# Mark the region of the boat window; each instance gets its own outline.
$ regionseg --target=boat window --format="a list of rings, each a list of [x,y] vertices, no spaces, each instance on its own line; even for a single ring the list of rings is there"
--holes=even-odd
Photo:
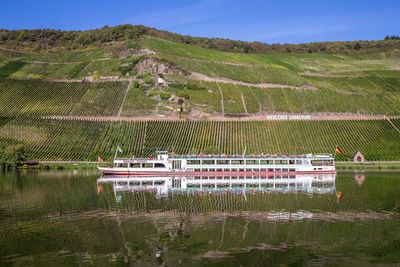
[[[233,165],[243,165],[244,164],[244,160],[232,160],[231,163]]]
[[[216,170],[212,168],[209,169],[210,172],[214,172]]]
[[[282,170],[280,168],[276,168],[275,170],[276,172],[280,172]]]
[[[130,163],[130,166],[128,167],[133,168],[140,168],[140,163]]]
[[[273,165],[273,163],[274,165],[273,160],[262,160],[261,159],[260,164],[265,165]]]
[[[155,163],[154,166],[154,168],[165,168],[165,164],[161,163]]]
[[[202,170],[200,169],[194,169],[195,172],[200,172]]]
[[[263,168],[261,169],[260,170],[260,171],[264,172],[268,170]]]
[[[153,164],[151,163],[142,163],[142,168],[153,168]]]
[[[218,173],[219,172],[223,171],[223,169],[217,169]]]
[[[277,165],[287,165],[288,163],[288,161],[286,160],[276,160],[275,163]]]
[[[220,165],[228,165],[229,164],[229,160],[217,160],[217,164]]]
[[[288,170],[291,172],[294,172],[295,170],[296,169],[292,168]]]
[[[302,165],[302,160],[296,160],[296,165]]]
[[[187,165],[199,165],[200,164],[200,160],[187,160]]]
[[[258,168],[254,168],[256,169],[253,169],[253,171],[257,171],[258,173],[259,169]]]
[[[295,160],[289,160],[289,165],[294,165],[295,164]]]
[[[246,160],[246,164],[251,165],[255,165],[259,164],[259,160]]]
[[[311,161],[312,165],[313,166],[333,166],[333,161],[331,160],[313,160]]]
[[[214,165],[215,164],[215,160],[202,160],[202,164],[205,165]]]
[[[269,172],[273,172],[275,170],[273,168],[269,168],[268,170]]]
[[[310,161],[309,160],[305,160],[303,161],[304,165],[310,165]]]
[[[282,172],[288,172],[288,169],[284,168],[283,170],[282,168]]]

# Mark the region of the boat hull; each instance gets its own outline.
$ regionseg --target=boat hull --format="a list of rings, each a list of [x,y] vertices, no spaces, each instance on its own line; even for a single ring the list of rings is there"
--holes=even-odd
[[[281,171],[223,171],[189,171],[181,170],[159,171],[132,171],[125,169],[109,168],[105,168],[97,167],[102,173],[104,175],[138,176],[198,176],[226,176],[249,175],[288,175],[311,174],[337,174],[336,170],[330,170],[306,171],[290,171],[285,172]]]

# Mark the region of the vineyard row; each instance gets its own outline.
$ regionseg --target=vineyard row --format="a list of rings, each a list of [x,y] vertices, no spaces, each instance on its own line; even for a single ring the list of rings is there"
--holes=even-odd
[[[98,155],[107,160],[111,160],[118,145],[122,148],[123,152],[120,156],[128,157],[135,156],[149,156],[157,150],[166,150],[179,154],[188,154],[212,151],[229,154],[241,154],[247,146],[246,154],[270,153],[275,154],[332,153],[338,144],[344,153],[337,156],[337,160],[350,160],[351,156],[355,150],[360,150],[365,156],[367,160],[400,160],[400,133],[386,120],[347,120],[325,121],[106,121],[66,120],[31,118],[18,118],[0,118],[0,143],[13,145],[20,144],[27,148],[31,160],[96,160]],[[399,125],[399,120],[393,120],[394,125]]]

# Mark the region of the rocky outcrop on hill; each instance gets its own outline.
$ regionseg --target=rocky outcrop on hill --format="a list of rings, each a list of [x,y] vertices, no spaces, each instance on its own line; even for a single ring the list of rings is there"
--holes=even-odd
[[[163,60],[160,60],[154,57],[147,57],[138,62],[134,68],[134,70],[138,72],[139,75],[145,72],[151,72],[154,74],[186,74],[186,71],[176,66],[174,63]]]

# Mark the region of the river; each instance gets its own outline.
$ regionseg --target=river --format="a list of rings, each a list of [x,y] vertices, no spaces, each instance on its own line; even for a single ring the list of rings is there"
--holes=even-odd
[[[329,177],[241,177],[129,178],[103,178],[94,170],[68,171],[33,171],[0,173],[0,265],[126,265],[205,265],[214,264],[234,266],[241,265],[336,265],[340,264],[353,265],[400,264],[400,172],[345,172]]]

